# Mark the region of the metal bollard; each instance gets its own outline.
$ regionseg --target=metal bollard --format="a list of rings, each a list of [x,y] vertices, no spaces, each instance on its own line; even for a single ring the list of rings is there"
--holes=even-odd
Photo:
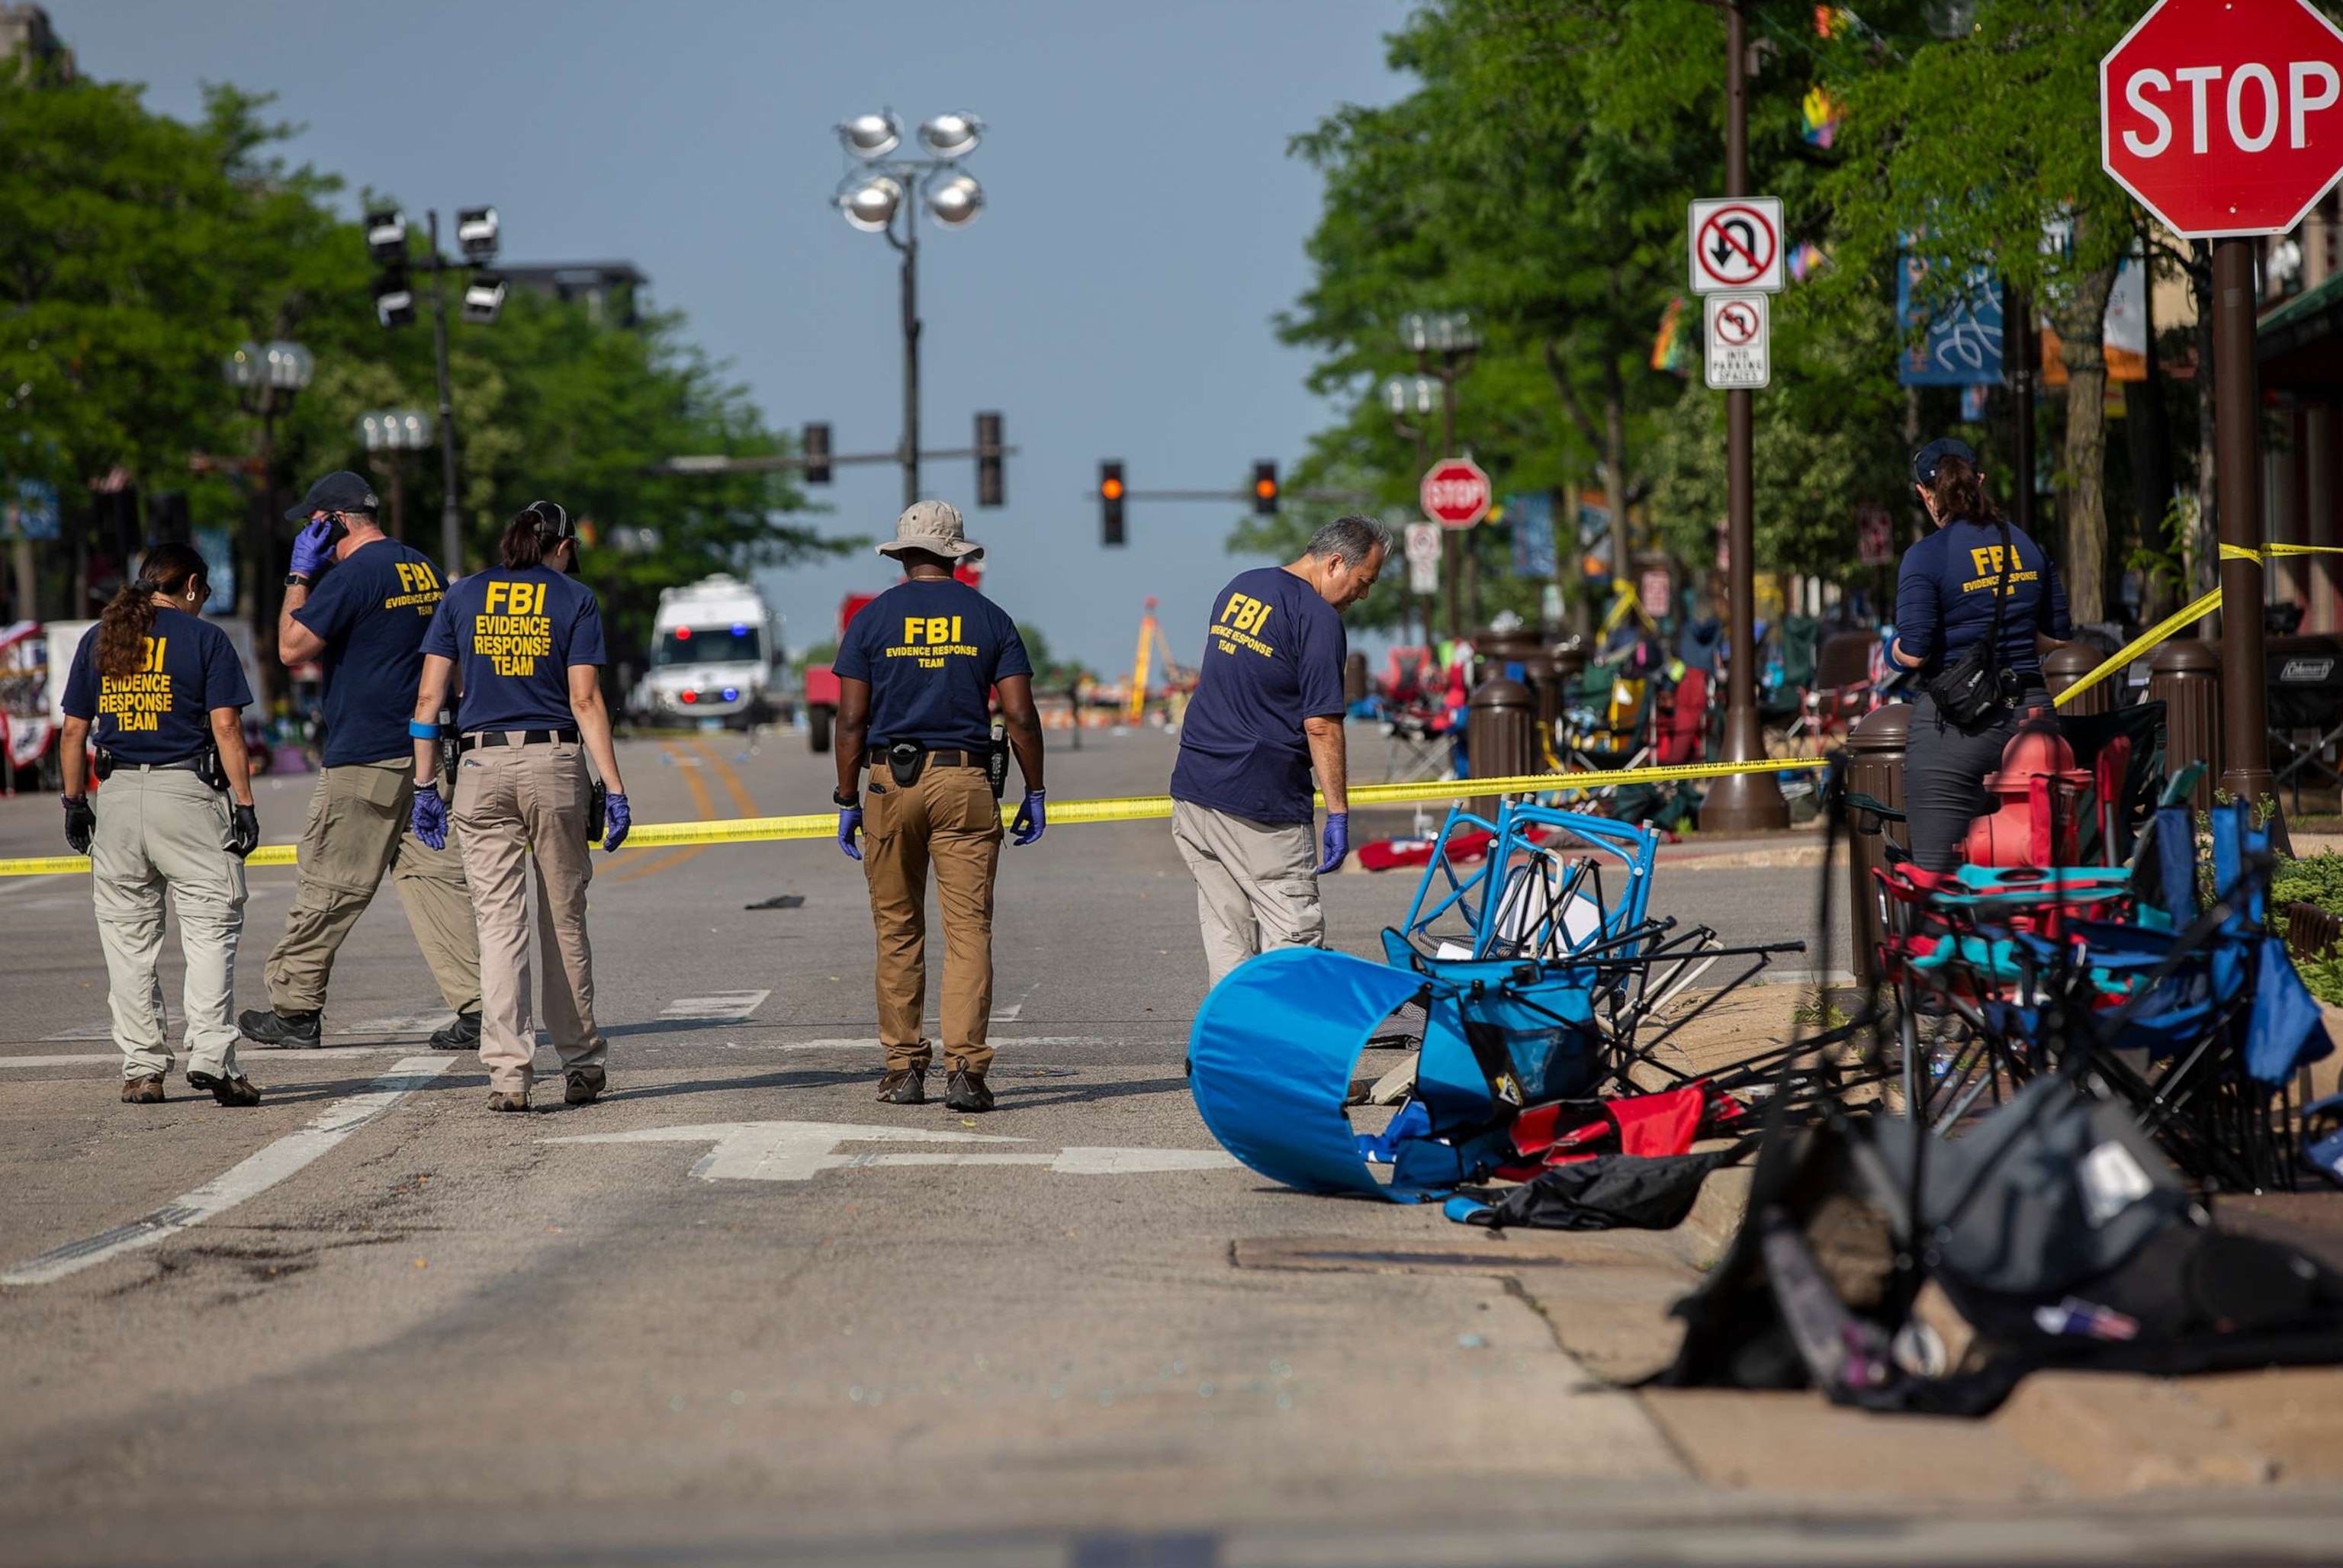
[[[2207,770],[2190,801],[2195,809],[2209,809],[2222,769],[2220,661],[2217,645],[2197,638],[2177,638],[2164,644],[2151,656],[2147,697],[2165,703],[2166,729],[2165,755],[2167,779],[2192,762],[2205,762]]]
[[[1523,776],[1543,771],[1542,758],[1534,746],[1535,697],[1523,684],[1500,676],[1485,681],[1472,693],[1468,705],[1467,755],[1471,776],[1476,779]],[[1493,821],[1501,797],[1473,797],[1467,809]]]
[[[1858,984],[1867,990],[1879,981],[1876,950],[1885,933],[1873,871],[1887,868],[1886,846],[1891,833],[1899,849],[1908,849],[1908,834],[1902,825],[1871,817],[1865,831],[1866,814],[1851,810],[1848,824],[1848,890],[1851,929],[1855,949],[1850,966]],[[1847,743],[1847,789],[1898,810],[1904,809],[1904,769],[1912,708],[1899,702],[1873,711],[1855,725]]]
[[[2055,699],[2087,676],[2103,661],[2097,650],[2085,642],[2069,642],[2043,659],[2042,668],[2048,692]],[[2057,709],[2062,714],[2076,715],[2105,713],[2113,710],[2116,685],[2123,679],[2123,671],[2117,670]]]

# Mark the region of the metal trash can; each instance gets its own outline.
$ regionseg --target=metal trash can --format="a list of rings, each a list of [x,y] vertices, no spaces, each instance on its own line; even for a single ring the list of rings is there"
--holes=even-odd
[[[1906,827],[1859,810],[1849,810],[1848,890],[1851,930],[1855,950],[1850,966],[1858,984],[1867,990],[1879,982],[1876,950],[1885,932],[1873,871],[1888,866],[1886,846],[1891,838],[1900,851],[1909,848]],[[1904,809],[1905,760],[1912,708],[1898,702],[1875,710],[1855,723],[1847,743],[1847,790],[1899,811]]]
[[[2103,660],[2097,649],[2087,643],[2070,642],[2049,654],[2041,663],[2046,684],[2054,699],[2092,672]],[[2066,715],[2098,714],[2112,711],[2117,685],[2123,679],[2123,672],[2117,669],[2057,710]]]
[[[1368,661],[1364,653],[1353,651],[1346,657],[1343,671],[1343,699],[1346,706],[1357,705],[1369,696]]]
[[[1473,779],[1516,777],[1543,772],[1542,758],[1535,746],[1536,698],[1528,686],[1500,676],[1483,682],[1470,696],[1467,721],[1467,759]],[[1501,798],[1494,796],[1473,798],[1467,809],[1493,820]]]
[[[2165,643],[2151,655],[2147,698],[2166,704],[2166,769],[2167,779],[2192,762],[2204,762],[2207,770],[2189,803],[2197,809],[2209,809],[2223,765],[2221,741],[2220,661],[2217,645],[2197,638],[2177,638]]]
[[[1554,653],[1543,648],[1527,652],[1519,661],[1535,699],[1537,729],[1532,744],[1542,767],[1547,747],[1554,744],[1561,712],[1563,691]]]

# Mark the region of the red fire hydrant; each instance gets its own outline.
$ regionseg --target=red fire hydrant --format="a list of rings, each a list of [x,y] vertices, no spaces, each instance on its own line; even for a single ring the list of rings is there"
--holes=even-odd
[[[2058,733],[2054,720],[2044,709],[2030,709],[2025,725],[2004,750],[2000,770],[1984,779],[1985,788],[2001,801],[1996,811],[1975,818],[1964,849],[1968,862],[1984,867],[2053,867],[2075,864],[2077,857],[2079,802],[2094,778],[2088,770],[2077,769],[2072,749]]]

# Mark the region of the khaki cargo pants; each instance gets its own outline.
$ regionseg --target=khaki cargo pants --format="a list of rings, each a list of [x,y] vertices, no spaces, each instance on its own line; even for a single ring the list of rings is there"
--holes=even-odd
[[[186,970],[182,1001],[189,1070],[236,1076],[237,1031],[232,1010],[234,962],[247,895],[244,863],[226,849],[231,822],[229,798],[186,769],[149,770],[120,762],[92,800],[97,820],[92,846],[94,904],[109,980],[108,1000],[116,1041],[123,1051],[125,1078],[169,1073],[175,1062],[166,1037],[166,1011],[157,968],[166,920],[166,891],[176,914]]]
[[[925,950],[928,873],[934,869],[945,937],[940,1020],[947,1064],[981,1076],[994,1056],[986,1041],[992,999],[991,931],[995,884],[1004,829],[983,768],[928,765],[910,789],[899,788],[882,761],[871,773],[865,796],[863,861],[877,935],[876,992],[880,1030],[889,1070],[929,1068],[932,1050],[921,1030],[926,984]]]
[[[594,1021],[591,959],[586,920],[591,866],[587,841],[590,785],[583,747],[574,741],[521,746],[484,746],[464,753],[458,763],[451,814],[473,900],[478,935],[482,1034],[479,1054],[497,1092],[527,1092],[534,1079],[535,1031],[531,1008],[531,926],[528,895],[533,874],[538,894],[535,930],[546,954],[543,1004],[547,1030],[565,1070],[604,1065],[608,1047]]]
[[[470,898],[457,843],[434,852],[408,831],[414,789],[412,756],[378,762],[328,767],[320,772],[298,849],[298,880],[286,930],[266,961],[265,975],[271,1005],[279,1013],[322,1009],[336,955],[389,871],[417,940],[447,1006],[460,1013],[476,1011],[480,1004],[478,947]]]
[[[1269,825],[1182,800],[1173,801],[1172,838],[1197,883],[1199,914],[1212,986],[1253,955],[1280,947],[1324,947],[1325,921],[1315,874],[1317,853],[1312,824]]]

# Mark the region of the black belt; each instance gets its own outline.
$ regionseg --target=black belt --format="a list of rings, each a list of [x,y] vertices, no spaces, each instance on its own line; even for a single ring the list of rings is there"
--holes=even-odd
[[[959,749],[929,750],[926,754],[928,762],[932,765],[946,767],[987,767],[987,759],[979,753]],[[865,754],[866,766],[875,769],[886,765],[888,759],[886,749],[871,749]]]
[[[526,730],[518,731],[489,730],[463,735],[458,741],[458,752],[468,752],[484,746],[521,746],[558,743],[578,743],[581,737],[574,727],[555,729]]]
[[[166,762],[147,763],[132,762],[117,756],[113,759],[113,766],[116,769],[134,769],[152,771],[169,770],[198,770],[204,759],[202,753]]]

